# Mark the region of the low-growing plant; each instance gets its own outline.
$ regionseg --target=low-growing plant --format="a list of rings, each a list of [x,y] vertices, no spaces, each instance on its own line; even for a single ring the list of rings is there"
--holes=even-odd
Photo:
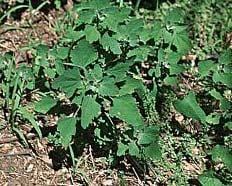
[[[47,59],[51,59],[53,66],[44,68],[43,72],[50,81],[46,81],[46,86],[53,94],[43,97],[35,106],[35,111],[45,114],[53,107],[59,103],[69,105],[75,110],[66,116],[61,114],[57,126],[57,132],[55,135],[58,139],[57,143],[66,148],[71,148],[72,142],[80,143],[81,137],[79,130],[90,131],[93,139],[100,149],[107,149],[117,156],[123,156],[128,154],[140,158],[151,158],[156,159],[161,157],[160,148],[158,143],[159,139],[159,128],[160,122],[158,118],[152,122],[148,122],[150,118],[143,107],[152,107],[155,112],[155,102],[158,87],[162,84],[169,86],[175,86],[177,82],[177,75],[184,70],[184,66],[177,63],[184,54],[191,48],[191,44],[186,33],[183,24],[182,13],[180,9],[175,9],[168,14],[164,23],[158,22],[152,24],[145,24],[143,20],[136,18],[132,9],[124,7],[119,8],[113,5],[107,0],[102,1],[98,0],[93,0],[78,5],[73,9],[78,15],[78,19],[72,24],[67,26],[66,32],[58,45],[48,52]],[[60,99],[55,96],[60,94],[62,91],[64,95]],[[142,76],[149,70],[147,80]],[[142,69],[144,65],[149,67],[147,68]],[[149,100],[153,101],[148,105]],[[145,82],[149,82],[147,86]]]

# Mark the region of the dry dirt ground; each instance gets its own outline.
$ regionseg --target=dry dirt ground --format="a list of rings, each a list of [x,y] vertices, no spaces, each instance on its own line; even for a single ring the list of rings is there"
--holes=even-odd
[[[50,146],[46,137],[40,140],[36,137],[34,133],[30,133],[30,127],[21,129],[28,137],[29,147],[25,147],[16,136],[13,135],[9,126],[5,121],[3,110],[1,110],[0,117],[0,186],[14,186],[47,185],[102,185],[108,186],[113,185],[122,185],[117,171],[107,169],[107,167],[100,159],[94,158],[91,153],[91,148],[88,148],[84,154],[80,158],[76,167],[72,168],[65,158],[55,152],[52,146]],[[41,42],[49,46],[53,46],[57,42],[58,38],[57,34],[52,27],[56,19],[63,15],[63,10],[57,11],[51,10],[47,13],[37,12],[31,17],[30,13],[26,9],[17,20],[8,19],[5,23],[0,26],[0,55],[6,52],[12,52],[14,55],[16,64],[25,61],[31,60],[33,57],[30,50],[21,50],[21,49],[28,46],[31,42]],[[140,180],[136,178],[132,173],[122,179],[129,185],[141,185]],[[29,21],[31,25],[27,25]]]

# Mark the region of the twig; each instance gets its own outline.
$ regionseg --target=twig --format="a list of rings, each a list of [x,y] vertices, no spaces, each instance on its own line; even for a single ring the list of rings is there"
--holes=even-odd
[[[72,172],[69,168],[70,180],[72,185],[76,184],[74,182],[74,180],[72,174]]]
[[[14,142],[19,140],[20,139],[16,136],[15,136],[8,138],[0,139],[0,144],[2,144]],[[33,133],[29,133],[25,135],[25,136],[27,140],[37,137],[37,135]]]
[[[5,157],[12,156],[10,157],[15,156],[19,156],[30,155],[31,157],[31,153],[27,152],[18,152],[20,153],[15,153],[11,154],[11,153],[6,154],[2,154],[1,152],[0,157]]]
[[[89,152],[91,159],[93,167],[94,168],[95,168],[95,164],[94,159],[92,153],[92,148],[90,144],[89,147]]]
[[[134,167],[132,167],[132,169],[138,181],[139,185],[143,186],[144,185],[140,178],[139,177]]]

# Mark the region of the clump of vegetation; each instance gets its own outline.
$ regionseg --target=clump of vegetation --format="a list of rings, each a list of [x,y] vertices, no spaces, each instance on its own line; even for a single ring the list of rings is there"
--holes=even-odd
[[[92,0],[79,3],[75,3],[71,11],[66,13],[64,20],[58,20],[54,28],[61,36],[59,42],[53,48],[41,43],[31,47],[33,62],[29,64],[25,62],[15,65],[12,54],[6,54],[1,57],[0,64],[1,77],[0,82],[2,96],[5,100],[0,103],[6,113],[7,119],[13,129],[26,145],[28,141],[19,127],[26,122],[31,124],[41,139],[43,135],[43,127],[39,123],[39,119],[49,114],[58,117],[56,131],[49,134],[50,142],[56,147],[64,150],[71,158],[74,167],[77,160],[77,155],[88,145],[92,145],[95,155],[109,157],[111,165],[115,165],[123,156],[133,161],[137,171],[145,175],[152,169],[154,183],[184,185],[188,184],[215,185],[231,185],[232,159],[231,148],[232,112],[232,74],[231,69],[232,51],[227,44],[223,44],[224,38],[231,30],[231,18],[228,10],[222,11],[223,18],[218,15],[209,17],[205,15],[211,14],[215,8],[228,5],[222,2],[204,1],[195,5],[185,1],[172,3],[166,2],[156,4],[156,10],[144,10],[138,0],[135,9],[123,1],[111,2],[107,0]],[[188,174],[186,170],[191,164],[202,164],[195,175]],[[227,30],[221,32],[224,21],[227,25]],[[200,14],[203,19],[199,19],[199,14],[202,10],[204,14]],[[209,57],[216,52],[218,57]],[[184,12],[189,12],[191,16],[186,16]],[[169,177],[165,176],[165,172],[169,172]],[[206,158],[204,163],[201,158]],[[61,5],[57,2],[57,8]]]

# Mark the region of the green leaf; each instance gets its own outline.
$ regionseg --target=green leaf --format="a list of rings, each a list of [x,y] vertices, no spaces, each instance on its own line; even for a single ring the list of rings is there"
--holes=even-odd
[[[206,115],[204,111],[202,109],[198,104],[196,100],[195,94],[191,91],[183,100],[178,100],[174,102],[174,106],[177,111],[185,115],[186,116],[202,122],[205,123],[206,119]]]
[[[85,28],[84,32],[85,32],[87,42],[88,41],[90,42],[88,43],[93,43],[95,41],[99,40],[101,36],[99,32],[96,27],[90,25],[86,25]]]
[[[110,110],[110,115],[113,116],[114,116],[124,121],[133,126],[140,126],[144,124],[143,119],[138,109],[134,99],[131,96],[128,95],[119,97],[113,99],[113,105]]]
[[[213,90],[209,91],[209,94],[213,97],[218,100],[220,100],[224,98],[218,91],[215,90],[217,89],[211,89]]]
[[[161,39],[163,30],[162,31],[161,22],[155,22],[152,28],[152,30],[151,34],[154,40],[157,41]]]
[[[61,41],[68,42],[75,42],[79,40],[83,37],[85,36],[83,31],[75,31],[71,29],[69,29],[67,28],[66,32],[63,38],[61,38]]]
[[[177,77],[173,76],[167,76],[166,78],[165,76],[164,83],[165,85],[172,86],[177,86],[178,82]]]
[[[72,117],[64,117],[66,118],[62,118],[58,120],[57,125],[57,130],[59,131],[61,139],[62,146],[66,148],[68,147],[71,142],[72,138],[72,136],[76,134],[76,118]]]
[[[39,45],[38,45],[36,49],[38,50],[36,50],[37,52],[37,56],[44,57],[46,58],[49,52],[49,47],[46,45],[41,44]]]
[[[140,34],[139,37],[141,42],[142,41],[145,45],[146,42],[150,40],[152,35],[151,32],[152,32],[151,28],[143,28],[143,29]]]
[[[93,119],[99,115],[101,110],[101,106],[94,100],[96,99],[91,96],[87,96],[85,97],[84,97],[81,108],[81,125],[83,129],[86,129],[92,121]]]
[[[42,99],[35,104],[35,111],[39,112],[40,113],[45,114],[53,107],[57,104],[57,99],[53,99],[53,98],[49,96],[44,96],[46,97],[42,97]]]
[[[159,139],[159,134],[160,128],[157,126],[148,126],[150,127],[146,127],[143,132],[140,133],[138,139],[138,144],[142,145],[146,145],[157,142]]]
[[[219,62],[222,64],[228,64],[232,62],[232,50],[230,49],[226,50],[219,58]]]
[[[93,69],[89,71],[87,77],[90,82],[90,80],[92,81],[96,81],[94,82],[101,81],[103,77],[103,71],[102,67],[98,64],[95,64]]]
[[[91,10],[87,10],[81,11],[79,12],[78,21],[77,23],[82,23],[91,24],[93,22],[95,15],[96,17],[96,12],[94,10],[90,9]]]
[[[52,79],[55,78],[56,74],[56,70],[53,68],[48,67],[48,68],[43,69],[45,75],[50,78]]]
[[[184,21],[184,15],[183,11],[179,8],[176,8],[168,12],[165,18],[166,23],[173,23],[171,24],[176,23],[183,23]]]
[[[206,172],[199,176],[199,180],[202,185],[203,186],[214,186],[212,185],[219,186],[224,186],[224,184],[222,184],[222,182],[214,176],[213,177],[213,173],[209,172]]]
[[[131,9],[127,8],[124,7],[119,9],[118,7],[111,7],[111,8],[104,10],[104,15],[105,13],[106,17],[103,22],[102,25],[105,27],[109,27],[107,28],[113,31],[117,32],[117,28],[118,24],[126,20],[128,17],[131,11]]]
[[[191,41],[188,36],[189,35],[185,32],[178,32],[180,33],[176,33],[174,36],[173,44],[177,47],[177,49],[178,53],[182,54],[186,54],[192,47]]]
[[[177,63],[179,62],[182,56],[182,55],[176,52],[171,51],[173,52],[168,52],[168,59],[167,60],[171,67],[169,68],[171,69],[173,65],[179,65]]]
[[[114,54],[121,54],[122,52],[121,48],[120,50],[120,45],[117,40],[112,37],[109,36],[108,33],[105,33],[102,38],[100,42],[103,47],[106,51],[110,51],[109,50]]]
[[[21,116],[30,122],[37,133],[40,139],[42,138],[42,133],[39,126],[39,123],[35,120],[34,115],[35,114],[30,113],[26,107],[20,107],[17,112],[17,113],[21,114]]]
[[[215,124],[219,124],[219,121],[221,116],[217,113],[213,113],[209,114],[206,118],[206,122],[210,124],[217,125]]]
[[[66,59],[68,57],[70,48],[68,47],[60,47],[56,49],[56,57],[60,58],[61,59]]]
[[[131,94],[137,89],[141,87],[142,87],[143,84],[142,83],[140,80],[129,77],[127,78],[126,79],[125,83],[122,87],[119,92],[119,95],[122,96],[127,94]]]
[[[93,1],[88,1],[84,3],[80,3],[80,7],[85,8],[99,10],[107,8],[111,6],[110,4],[110,0],[91,0]]]
[[[227,87],[232,88],[232,73],[221,73],[215,72],[213,75],[213,81],[216,83],[221,82],[221,83],[226,85]]]
[[[210,92],[209,90],[209,94],[216,99],[220,101],[220,106],[219,104],[220,108],[221,109],[224,111],[228,111],[226,110],[230,109],[231,105],[229,101],[225,98],[218,92],[214,89],[213,88]]]
[[[129,23],[126,25],[127,33],[126,33],[130,38],[137,35],[140,35],[140,32],[143,30],[144,26],[144,21],[141,19],[140,19],[135,18],[131,19]]]
[[[124,77],[125,79],[127,73],[129,70],[129,63],[125,63],[121,62],[120,63],[111,68],[110,68],[105,72],[108,72],[106,73],[115,77],[115,80],[116,82],[124,80]]]
[[[224,126],[230,130],[232,131],[232,122],[227,122],[227,124],[226,122]]]
[[[58,75],[62,75],[64,73],[65,69],[64,64],[63,66],[63,61],[60,59],[56,59],[55,68]]]
[[[76,68],[72,68],[74,69],[69,69],[64,72],[65,73],[61,75],[57,78],[55,80],[53,83],[53,88],[57,89],[59,88],[63,91],[69,96],[72,96],[75,91],[79,88],[82,88],[82,84],[79,70]]]
[[[128,150],[128,145],[123,144],[123,143],[120,142],[118,143],[117,156],[121,156],[125,155],[127,150]]]
[[[107,77],[105,78],[104,78],[102,82],[101,82],[99,87],[98,90],[99,94],[103,96],[115,96],[119,94],[119,90],[117,86],[114,83],[114,79]]]
[[[150,51],[151,51],[149,47],[147,46],[141,46],[139,47],[131,50],[127,53],[127,57],[129,57],[136,56],[135,61],[137,61],[142,62],[147,61]]]
[[[145,156],[150,158],[154,160],[160,160],[162,157],[162,155],[160,147],[158,143],[157,142],[153,142],[155,143],[152,143],[149,145],[145,147],[144,148],[144,152]]]
[[[79,43],[78,47],[72,50],[70,55],[71,59],[71,60],[74,64],[79,66],[83,68],[84,68],[88,65],[92,63],[96,60],[98,59],[98,54],[92,46],[85,40],[81,40]]]
[[[216,64],[211,60],[203,60],[205,61],[200,61],[198,67],[199,72],[202,78],[203,77],[210,75],[210,73],[209,75],[210,71],[214,71],[217,70],[217,64]]]
[[[129,150],[129,154],[132,156],[140,157],[140,151],[136,143],[134,142],[130,142],[128,145]]]
[[[179,64],[173,64],[171,65],[170,66],[170,75],[176,75],[181,73],[184,72],[185,68],[183,65]]]
[[[221,161],[230,169],[228,170],[232,170],[232,153],[229,151],[230,150],[220,145],[216,145],[212,150],[211,152],[213,161],[217,162],[221,162]]]

